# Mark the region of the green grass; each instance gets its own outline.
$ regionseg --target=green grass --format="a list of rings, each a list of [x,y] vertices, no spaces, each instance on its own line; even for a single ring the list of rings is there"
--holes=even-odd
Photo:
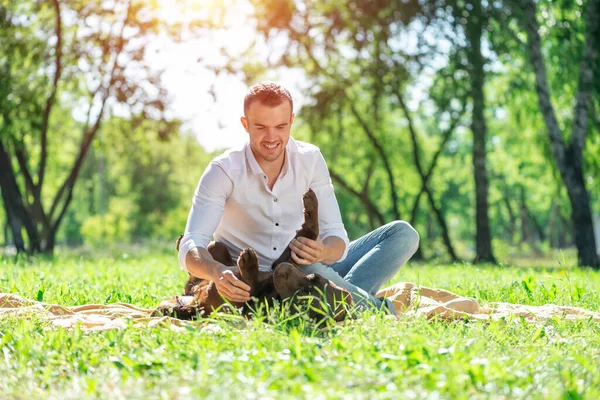
[[[535,324],[524,324],[517,318],[488,322],[445,322],[403,317],[396,321],[382,315],[365,313],[361,319],[322,329],[302,319],[287,321],[275,314],[268,322],[221,316],[210,323],[198,323],[182,332],[174,332],[166,327],[140,328],[88,333],[51,328],[44,321],[9,318],[0,320],[0,397],[5,398],[297,398],[587,398],[600,398],[600,325],[591,321],[566,322],[557,318]],[[25,297],[69,306],[87,303],[127,302],[150,308],[169,296],[180,293],[186,276],[177,266],[175,253],[139,248],[125,255],[117,249],[104,255],[84,254],[58,254],[54,260],[39,258],[28,260],[0,259],[0,291],[15,293]],[[598,311],[600,307],[600,273],[575,269],[558,258],[552,267],[480,267],[469,265],[410,265],[404,267],[393,281],[412,281],[426,286],[445,288],[482,301],[503,301],[537,305],[548,303],[578,306]]]

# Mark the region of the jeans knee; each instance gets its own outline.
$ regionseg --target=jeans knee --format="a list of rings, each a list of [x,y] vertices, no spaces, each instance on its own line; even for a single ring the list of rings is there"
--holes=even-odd
[[[388,225],[392,236],[404,244],[408,244],[409,248],[415,253],[419,245],[420,238],[418,232],[406,221],[397,220],[389,223]]]
[[[307,274],[314,274],[312,273],[322,274],[328,267],[325,265],[321,263],[316,263],[309,265],[301,266],[301,269]]]
[[[328,266],[324,264],[320,263],[315,263],[313,264],[304,266],[303,265],[301,269],[307,274],[317,274],[326,279],[331,281],[335,284],[342,287],[347,288],[347,282],[338,273]]]

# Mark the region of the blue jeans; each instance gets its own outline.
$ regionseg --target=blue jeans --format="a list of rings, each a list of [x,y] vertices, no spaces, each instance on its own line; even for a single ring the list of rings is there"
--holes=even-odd
[[[391,279],[416,251],[419,244],[419,236],[415,229],[408,223],[404,221],[394,221],[381,227],[350,243],[347,257],[342,261],[329,265],[317,263],[302,268],[307,273],[316,273],[330,280],[335,284],[351,292],[354,306],[382,309],[382,301],[374,296],[381,286]],[[386,300],[386,304],[391,314],[395,315],[395,309],[390,300]]]

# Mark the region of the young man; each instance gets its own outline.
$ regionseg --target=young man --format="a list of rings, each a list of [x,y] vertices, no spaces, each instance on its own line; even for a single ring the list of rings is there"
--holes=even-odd
[[[211,237],[225,244],[234,261],[245,246],[254,248],[258,256],[261,270],[268,270],[288,244],[292,250],[292,258],[308,273],[317,273],[351,292],[355,304],[364,304],[380,308],[383,301],[374,297],[377,290],[397,272],[416,251],[419,240],[417,232],[406,222],[394,221],[350,243],[343,224],[326,163],[318,148],[310,144],[296,141],[289,135],[294,120],[293,102],[288,90],[274,82],[261,82],[251,87],[244,100],[244,115],[241,122],[250,139],[242,148],[228,151],[212,160],[202,176],[196,190],[179,252],[180,266],[196,277],[214,281],[220,293],[231,301],[241,302],[249,300],[249,286],[234,276],[235,267],[226,266],[214,260],[207,250]],[[320,237],[315,241],[305,238],[300,238],[291,242],[303,221],[302,195],[309,187],[317,194]],[[388,301],[387,306],[391,313],[395,313],[393,305]]]

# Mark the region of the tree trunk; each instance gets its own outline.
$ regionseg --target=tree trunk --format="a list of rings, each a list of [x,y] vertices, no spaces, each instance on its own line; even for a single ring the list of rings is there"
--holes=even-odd
[[[547,235],[549,243],[549,248],[555,248],[557,239],[555,233],[556,227],[559,221],[557,214],[558,206],[557,202],[553,198],[551,205],[550,215],[549,220],[547,227]]]
[[[525,201],[525,193],[524,188],[522,185],[519,189],[520,195],[520,208],[521,230],[521,242],[532,244],[532,238],[530,230],[530,225],[528,209],[527,209]]]
[[[522,230],[522,241],[528,243],[533,251],[537,254],[541,254],[542,253],[539,247],[534,234],[532,227],[536,225],[535,216],[531,212],[527,206],[526,201],[525,187],[520,184],[519,192],[520,190],[520,207]],[[539,235],[539,231],[535,231]]]
[[[583,178],[583,174],[580,168],[577,167],[567,185],[568,192],[572,208],[571,217],[573,225],[574,240],[578,251],[578,260],[580,266],[590,266],[596,269],[600,269],[600,261],[596,249],[596,244],[589,196]]]
[[[10,231],[10,227],[8,219],[8,216],[5,221],[5,223],[3,227],[4,243],[4,247],[7,247],[9,244]]]
[[[9,241],[8,239],[10,234],[12,234],[13,242],[16,248],[17,253],[25,252],[25,246],[22,234],[22,224],[21,222],[12,211],[9,205],[10,201],[5,194],[6,190],[1,190],[4,203],[5,212],[6,216],[5,233],[5,245],[8,245]]]
[[[411,225],[414,226],[414,222],[421,194],[425,192],[428,198],[429,203],[432,210],[435,214],[441,229],[444,243],[453,262],[458,261],[450,239],[446,222],[442,213],[436,205],[431,191],[428,185],[428,181],[435,166],[437,161],[437,157],[441,152],[446,141],[453,129],[454,123],[444,136],[444,140],[438,151],[435,155],[428,172],[426,174],[421,158],[421,150],[416,132],[410,112],[400,92],[396,90],[395,94],[408,122],[409,131],[411,139],[413,152],[413,157],[417,171],[421,179],[421,189],[415,201],[411,215]],[[417,252],[418,257],[423,257],[421,252]],[[434,236],[428,235],[428,239]]]
[[[505,195],[503,200],[507,210],[509,217],[509,227],[510,243],[513,244],[515,243],[515,237],[516,221],[516,217],[512,208],[512,206],[510,202],[510,195],[508,191],[508,189],[506,189]]]
[[[52,255],[55,247],[57,229],[52,228],[48,231],[45,236],[43,242],[43,247],[41,248],[41,252],[46,253],[44,254]]]
[[[5,150],[0,140],[0,186],[2,189],[2,195],[7,213],[7,218],[10,224],[17,251],[25,251],[24,243],[21,231],[24,226],[28,235],[30,252],[36,252],[40,250],[40,245],[39,240],[35,226],[22,200],[22,198],[11,163],[9,154]]]
[[[441,210],[437,207],[434,201],[432,194],[428,191],[427,191],[429,203],[431,208],[435,214],[442,232],[443,241],[450,256],[452,262],[456,262],[460,260],[457,257],[450,239],[449,232],[446,222]]]
[[[420,194],[419,194],[416,199],[413,205],[413,209],[411,211],[410,225],[414,227],[416,226],[417,219],[417,215],[419,208],[420,198]],[[418,246],[417,250],[413,256],[412,255],[412,259],[417,260],[424,260],[424,255],[422,250],[423,246]],[[423,238],[421,238],[421,243],[423,243]],[[423,191],[422,188],[420,193],[424,192]]]
[[[571,217],[573,225],[574,238],[578,253],[579,265],[600,269],[600,258],[597,254],[589,196],[584,180],[583,165],[583,155],[589,120],[589,105],[592,97],[594,66],[596,59],[598,30],[600,25],[600,0],[588,0],[586,11],[586,27],[583,57],[580,65],[578,89],[574,111],[574,123],[570,141],[567,146],[560,130],[551,99],[541,47],[541,41],[537,19],[537,8],[534,1],[528,0],[524,5],[520,4],[518,10],[522,10],[520,21],[528,35],[527,50],[535,75],[539,107],[544,118],[551,144],[551,149],[558,166],[562,180],[566,186],[572,209]]]
[[[465,28],[467,37],[470,47],[467,52],[469,61],[469,71],[472,84],[471,95],[473,104],[471,129],[473,134],[473,162],[476,198],[476,253],[475,262],[483,262],[496,263],[492,250],[491,235],[488,212],[488,183],[486,165],[486,142],[487,128],[484,113],[485,109],[484,86],[485,76],[484,67],[485,61],[481,51],[481,41],[484,24],[484,18],[481,7],[481,0],[475,0]]]

